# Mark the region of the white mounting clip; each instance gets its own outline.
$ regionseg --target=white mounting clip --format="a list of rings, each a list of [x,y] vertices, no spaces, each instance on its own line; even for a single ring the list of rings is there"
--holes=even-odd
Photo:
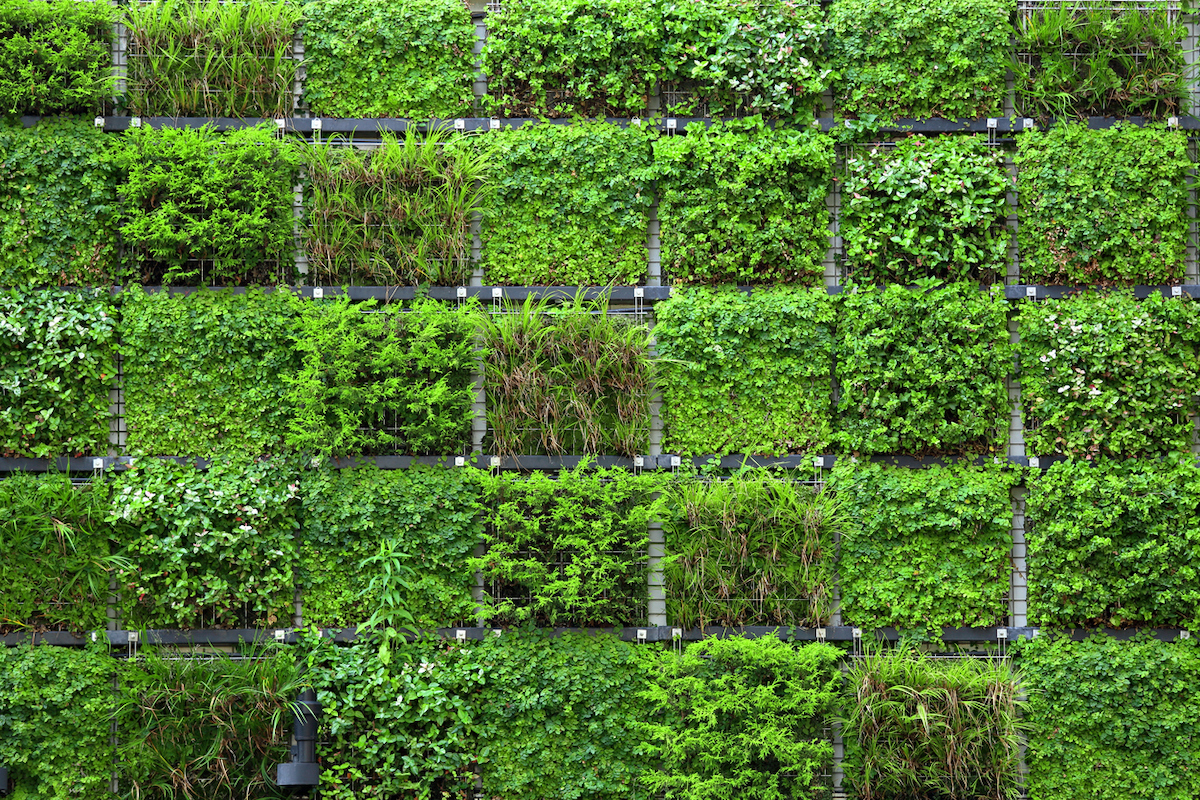
[[[647,640],[647,629],[638,629],[636,634],[636,638],[639,643],[645,643]]]
[[[103,116],[98,116],[94,118],[94,126],[98,128],[103,128],[105,121]]]
[[[279,643],[284,643],[286,639],[286,630],[280,629],[275,629],[274,632],[274,640]]]
[[[1167,123],[1169,128],[1178,128],[1180,124],[1179,118],[1177,116],[1173,116],[1168,118]]]
[[[489,130],[495,131],[500,129],[501,125],[499,118],[492,117],[489,121]]]
[[[670,456],[671,462],[671,467],[681,467],[681,457],[676,455]]]
[[[457,298],[462,299],[467,298],[467,288],[464,286],[460,286],[456,288],[456,294]]]
[[[140,128],[142,124],[142,121],[140,117],[132,117],[129,124],[131,128]]]
[[[1186,630],[1179,630],[1179,639],[1183,640],[1190,639],[1190,631]]]
[[[861,640],[862,636],[862,629],[857,627],[852,629],[852,635],[853,639],[857,640]]]
[[[641,119],[638,117],[633,117],[630,121],[630,125],[641,127]]]
[[[277,126],[278,133],[282,137],[286,129],[286,120],[282,119],[276,119],[275,121]]]
[[[827,639],[827,629],[822,627],[815,629],[816,641],[821,642],[825,642]]]
[[[634,287],[634,297],[640,299],[645,297],[645,287]]]
[[[92,630],[91,635],[91,641],[95,642],[96,640],[97,642],[97,632]]]
[[[317,286],[312,288],[312,295],[313,299],[324,299],[324,287]]]
[[[464,629],[455,629],[455,638],[457,642],[465,642],[467,638],[467,631]]]
[[[92,463],[92,468],[95,470],[102,470],[104,467],[104,458],[93,458]]]
[[[668,118],[666,121],[666,131],[673,131],[677,130],[677,119],[673,118]]]
[[[1008,640],[1008,628],[1001,627],[996,629],[996,636],[997,640]]]
[[[1030,468],[1039,468],[1040,465],[1039,458],[1035,456],[1029,456],[1028,459],[1028,464]]]
[[[454,467],[465,467],[465,457],[461,456],[456,456],[454,460]]]
[[[998,118],[987,118],[987,127],[989,130],[993,130],[997,129],[998,125]]]
[[[321,118],[313,118],[311,121],[311,131],[318,132],[322,130],[322,122]]]
[[[501,458],[498,456],[490,456],[490,468],[498,469],[501,465]]]
[[[127,636],[128,636],[127,640],[129,644],[138,644],[139,635],[137,631],[128,631]]]
[[[634,467],[644,467],[645,459],[643,455],[634,455],[633,458],[633,463]]]
[[[460,118],[454,120],[454,129],[458,131],[465,131],[466,121],[467,120]]]
[[[1036,300],[1037,296],[1037,286],[1026,286],[1026,297],[1032,299]]]
[[[825,460],[823,456],[814,457],[814,468],[824,468],[825,464]]]
[[[492,629],[491,633],[492,633],[493,636],[497,638],[501,637],[502,633],[502,629]]]
[[[1171,297],[1182,297],[1182,286],[1176,285],[1171,287]]]
[[[504,292],[503,288],[499,287],[493,287],[491,293],[492,299],[502,299]]]
[[[1023,118],[1023,125],[1024,129],[1029,130],[1034,128],[1034,120],[1031,118]]]
[[[672,639],[681,639],[683,635],[683,628],[676,627],[672,629]]]

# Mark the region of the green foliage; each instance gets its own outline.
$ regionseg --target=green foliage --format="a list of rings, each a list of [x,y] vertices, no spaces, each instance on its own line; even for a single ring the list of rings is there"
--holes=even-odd
[[[1022,304],[1020,315],[1020,342],[1018,346],[1027,451],[1033,455],[1065,454],[1090,458],[1101,455],[1125,457],[1187,451],[1194,433],[1190,417],[1200,385],[1200,366],[1197,362],[1197,348],[1200,344],[1200,314],[1192,301],[1153,295],[1139,302],[1129,292],[1104,295],[1086,293],[1059,300]]]
[[[522,306],[510,306],[483,318],[482,343],[489,433],[484,449],[501,455],[562,454],[616,454],[628,456],[645,453],[649,446],[651,363],[648,353],[649,328],[644,322],[609,314],[606,301],[585,302],[580,295],[558,308],[530,296]]]
[[[829,240],[826,198],[832,176],[834,154],[831,138],[815,132],[767,128],[760,117],[742,121],[718,122],[707,128],[701,121],[689,124],[686,136],[666,136],[654,142],[654,172],[657,182],[664,273],[679,282],[754,284],[780,282],[819,283]]]
[[[782,288],[745,293],[729,286],[722,289],[695,288],[677,292],[673,298],[656,306],[655,338],[661,362],[665,451],[689,454],[764,453],[769,454],[821,452],[830,440],[832,333],[835,309],[824,288]]]
[[[109,528],[103,522],[109,506],[105,483],[97,481],[86,487],[75,488],[65,474],[36,475],[18,473],[0,481],[0,629],[69,630],[78,632],[105,626],[110,573],[121,561],[109,555]]]
[[[440,127],[422,135],[416,126],[407,128],[403,141],[385,130],[375,149],[359,149],[337,139],[301,145],[308,185],[305,193],[309,226],[305,239],[312,281],[319,284],[365,283],[371,285],[418,284],[465,285],[471,276],[471,217],[490,195],[488,148],[478,146],[473,137],[455,135],[450,128]]]
[[[0,647],[0,765],[7,767],[15,789],[9,796],[15,800],[106,800],[112,797],[109,788],[114,754],[110,739],[110,723],[115,705],[112,689],[113,659],[107,654],[107,642],[101,638],[102,644],[79,650],[50,646]]]
[[[757,113],[799,122],[812,118],[823,109],[823,94],[829,85],[830,69],[823,69],[822,37],[826,29],[819,3],[795,3],[788,0],[663,0],[660,6],[665,35],[660,86],[665,95],[668,115],[722,117],[737,113]]]
[[[670,485],[664,517],[665,557],[661,564],[664,573],[669,620],[685,627],[762,625],[823,626],[829,622],[834,579],[833,533],[844,529],[848,520],[837,497],[800,482],[800,476],[777,476],[763,470],[736,474],[727,480],[683,480]]]
[[[1017,163],[1021,221],[1018,231],[1021,278],[1025,283],[1064,284],[1158,284],[1179,282],[1184,276],[1188,223],[1188,173],[1194,166],[1187,152],[1187,135],[1164,127],[1120,125],[1091,131],[1083,124],[1058,124],[1046,132],[1026,131],[1018,137]]]
[[[488,285],[581,285],[632,284],[641,281],[647,270],[646,230],[652,192],[647,173],[651,163],[651,141],[657,135],[646,126],[622,128],[599,120],[566,125],[540,124],[504,130],[490,136],[495,164],[495,190],[483,233],[485,280]]]
[[[269,462],[241,463],[229,460],[216,461],[205,471],[171,460],[138,459],[118,479],[107,521],[118,526],[115,534],[130,565],[121,576],[123,621],[128,628],[155,627],[211,628],[282,624],[290,618],[293,599],[293,564],[297,558],[295,501],[300,490],[294,474],[286,465]]]
[[[471,593],[475,575],[466,562],[483,536],[480,472],[468,469],[416,468],[383,471],[368,465],[350,469],[305,470],[301,478],[302,511],[299,580],[304,592],[305,623],[348,628],[375,619],[408,622],[424,629],[466,621],[475,611]],[[372,560],[382,552],[388,555],[386,561]]]
[[[304,5],[305,98],[313,115],[331,117],[362,117],[451,118],[472,116],[475,32],[468,5],[458,0],[322,0]]]
[[[848,678],[852,696],[844,706],[848,715],[842,725],[847,757],[844,767],[852,796],[864,800],[970,798],[974,800],[1014,800],[1022,796],[1019,774],[1022,723],[1017,719],[1024,706],[1019,678],[1006,661],[977,658],[935,659],[908,647],[894,651],[873,653],[853,662]]]
[[[293,300],[295,328],[292,335],[300,363],[297,373],[283,377],[288,386],[286,402],[296,409],[288,424],[287,445],[300,451],[324,454],[443,454],[464,452],[470,445],[475,387],[474,369],[477,354],[473,352],[479,312],[474,306],[449,307],[436,301],[419,299],[409,309],[377,308],[374,300],[358,305],[345,296],[325,301]]]
[[[1127,642],[1101,635],[1079,642],[1044,635],[1021,644],[1021,667],[1027,682],[1029,731],[1027,753],[1029,796],[1045,800],[1076,800],[1083,786],[1093,800],[1190,800],[1200,795],[1200,776],[1195,767],[1200,755],[1200,723],[1195,712],[1200,700],[1200,659],[1195,640],[1165,643],[1143,636]]]
[[[288,748],[294,713],[291,705],[302,687],[293,653],[272,650],[235,656],[147,650],[125,663],[120,672],[120,700],[117,717],[124,797],[148,800],[200,797],[210,800],[252,800],[256,798],[286,798],[292,795],[274,785],[275,765],[289,761]]]
[[[204,456],[219,454],[257,455],[280,449],[291,410],[284,402],[286,384],[285,376],[295,371],[297,359],[290,342],[293,309],[286,293],[265,294],[255,289],[243,294],[206,291],[174,296],[164,292],[148,294],[137,287],[123,294],[123,337],[125,410],[128,429],[128,449],[132,454]]]
[[[648,687],[638,694],[648,705],[649,719],[640,726],[649,755],[662,766],[641,776],[647,788],[671,800],[707,800],[711,798],[753,797],[768,800],[830,797],[830,788],[821,777],[832,761],[833,747],[826,728],[840,693],[839,650],[825,643],[797,647],[774,636],[759,638],[708,639],[688,645],[682,653],[665,651]]]
[[[480,724],[485,726],[489,760],[483,771],[483,796],[528,800],[648,800],[648,792],[637,783],[648,769],[638,751],[637,737],[631,735],[646,713],[634,699],[646,685],[656,650],[627,644],[612,636],[567,632],[553,639],[538,631],[506,631],[503,636],[488,643],[477,657],[491,667],[487,682],[479,696]]]
[[[1012,369],[1013,351],[1007,326],[1007,303],[1002,293],[983,293],[973,284],[938,285],[937,279],[920,279],[913,288],[893,284],[880,289],[853,287],[839,295],[840,314],[836,370],[841,389],[838,404],[841,441],[846,450],[858,453],[954,454],[1000,452],[1006,439],[1010,406],[1005,381]]]
[[[281,0],[243,0],[233,4],[218,0],[152,0],[146,3],[132,3],[123,7],[122,22],[129,28],[128,93],[125,100],[131,114],[142,116],[243,117],[289,117],[294,110],[293,86],[300,62],[292,57],[293,38],[302,16],[300,6]]]
[[[458,646],[434,640],[395,645],[395,630],[388,630],[381,642],[363,641],[349,647],[336,647],[327,641],[309,656],[305,678],[311,681],[323,706],[320,735],[321,796],[329,800],[359,800],[363,798],[445,798],[470,796],[474,788],[473,764],[486,761],[487,748],[479,743],[482,707],[475,699],[485,682],[489,667],[477,648]]]
[[[4,0],[0,4],[0,106],[4,113],[33,115],[88,114],[102,112],[105,98],[112,88],[111,55],[114,9],[107,3],[96,2]]]
[[[895,117],[937,117],[954,118],[1000,116],[1003,108],[1012,28],[1009,19],[1012,7],[1009,0],[946,0],[932,5],[921,0],[834,0],[828,13],[831,32],[829,63],[839,65],[841,80],[835,84],[835,108],[850,115],[879,114]]]
[[[111,157],[113,140],[88,122],[68,120],[42,120],[36,127],[0,126],[0,286],[101,285],[113,282],[117,251],[117,176]],[[17,1],[31,8],[48,4]],[[78,6],[108,6],[80,2]]]
[[[484,98],[485,107],[506,117],[548,116],[639,116],[645,109],[653,81],[658,75],[663,36],[662,21],[655,4],[636,0],[504,0],[501,11],[488,16],[488,34],[482,57],[482,69],[488,77],[488,96]]]
[[[1200,620],[1200,471],[1193,456],[1181,454],[1165,461],[1099,459],[1093,462],[1074,460],[1055,464],[1031,482],[1027,503],[1030,607],[1031,625],[1081,627],[1095,624],[1122,627],[1128,625],[1195,626]]]
[[[638,624],[646,620],[648,524],[658,513],[659,503],[654,494],[663,485],[660,475],[634,474],[619,468],[595,470],[587,460],[574,469],[560,471],[555,477],[539,471],[526,476],[507,473],[490,474],[483,484],[489,512],[485,534],[487,552],[471,560],[471,567],[483,574],[493,618],[556,625],[596,626]]]
[[[967,136],[915,137],[900,139],[893,147],[877,145],[854,153],[846,162],[847,177],[840,190],[843,200],[839,230],[850,272],[857,281],[906,284],[924,277],[966,281],[1003,282],[1012,234],[1006,226],[1008,207],[1005,194],[1011,187],[1002,151],[979,136]]]
[[[1188,91],[1188,68],[1181,42],[1189,33],[1177,7],[1127,4],[1092,1],[1058,5],[1050,4],[1022,12],[1016,31],[1016,56],[1010,64],[1015,75],[1016,101],[1020,115],[1033,117],[1144,116],[1161,117],[1178,113]]]
[[[172,285],[278,283],[292,277],[294,174],[299,151],[280,142],[275,124],[218,133],[211,124],[200,128],[133,128],[125,133],[113,156],[117,165],[128,174],[121,191],[123,225],[119,229],[137,281]]]
[[[1009,491],[1020,475],[994,466],[931,466],[920,470],[838,460],[832,483],[852,521],[840,538],[839,572],[843,618],[850,624],[866,628],[889,626],[938,630],[945,626],[988,626],[1005,624],[1011,575],[1012,511]]]
[[[0,456],[49,457],[63,455],[104,454],[108,447],[109,391],[116,374],[116,321],[108,294],[97,291],[81,291],[12,289],[0,291]]]

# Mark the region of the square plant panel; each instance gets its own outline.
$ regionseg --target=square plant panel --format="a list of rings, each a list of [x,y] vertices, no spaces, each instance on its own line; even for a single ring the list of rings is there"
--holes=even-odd
[[[665,556],[662,563],[669,621],[683,627],[770,625],[818,627],[830,624],[834,580],[834,537],[847,523],[840,501],[810,480],[760,471],[736,473],[727,479],[682,478],[670,485],[666,493],[667,505],[664,516]]]
[[[934,137],[912,136],[898,141],[851,148],[845,161],[847,175],[840,189],[842,202],[839,226],[847,272],[854,280],[869,283],[909,283],[926,277],[987,283],[1004,282],[1012,233],[1007,227],[1008,204],[1006,194],[1012,187],[1001,150],[980,136],[945,136]]]
[[[650,437],[652,378],[648,324],[638,315],[614,314],[605,301],[582,301],[582,294],[558,307],[547,299],[537,300],[532,295],[521,305],[501,306],[483,317],[483,363],[488,429],[483,451],[505,456],[524,455],[618,455],[630,457],[648,452]]]
[[[713,289],[700,287],[677,290],[671,299],[656,306],[655,336],[659,361],[665,451],[690,455],[741,453],[774,455],[821,453],[831,440],[832,365],[834,305],[824,288],[774,288],[745,292],[733,287]]]
[[[759,117],[743,121],[689,124],[685,136],[666,136],[654,142],[654,171],[659,204],[663,273],[674,282],[751,284],[789,282],[811,285],[820,282],[829,245],[827,197],[831,184],[834,153],[831,138],[818,133],[767,127]]]
[[[1200,776],[1194,766],[1200,758],[1200,723],[1194,710],[1200,703],[1200,655],[1194,638],[1186,641],[1157,641],[1145,632],[1128,641],[1100,633],[1078,642],[1064,636],[1043,636],[1021,643],[1020,664],[1029,701],[1025,716],[1028,742],[1025,755],[1029,796],[1047,800],[1075,800],[1085,785],[1088,797],[1097,800],[1127,800],[1132,797],[1159,800],[1190,800],[1200,795]]]
[[[304,97],[310,112],[318,117],[450,119],[473,116],[476,36],[468,5],[455,0],[323,0],[304,4]]]
[[[302,503],[298,582],[304,594],[304,622],[330,628],[394,624],[427,629],[465,623],[474,613],[474,572],[467,563],[484,534],[479,471],[437,467],[384,470],[365,464],[340,469],[326,468],[305,471],[300,479]]]
[[[1057,463],[1031,481],[1026,513],[1029,574],[1029,609],[1031,625],[1053,627],[1198,626],[1200,619],[1200,468],[1191,454],[1181,454],[1167,459],[1073,460]]]
[[[117,370],[117,318],[109,292],[99,290],[11,289],[0,292],[0,456],[37,457],[107,455],[110,417],[109,390],[115,385]]]
[[[1003,112],[1010,47],[1012,6],[1010,0],[948,0],[933,5],[919,0],[834,0],[829,8],[829,66],[841,74],[834,86],[835,111],[860,118],[924,118],[931,117],[956,118],[999,117]]]
[[[66,630],[78,633],[105,627],[110,575],[121,563],[109,553],[110,526],[104,521],[108,511],[108,491],[104,481],[96,480],[91,485],[76,488],[65,474],[17,473],[0,480],[0,633],[28,630]]]
[[[233,4],[210,0],[153,0],[125,6],[120,20],[128,30],[126,108],[132,115],[145,117],[264,118],[292,117],[295,103],[293,91],[301,60],[293,55],[293,40],[302,19],[301,5],[283,0],[247,0]]]
[[[1028,284],[1091,284],[1116,285],[1180,283],[1184,276],[1188,232],[1189,174],[1193,168],[1185,132],[1158,126],[1141,127],[1125,124],[1092,131],[1084,124],[1060,124],[1047,131],[1024,131],[1018,138],[1017,162],[1020,224],[1018,230],[1021,281]]]
[[[505,117],[631,117],[644,115],[655,79],[661,73],[663,28],[658,5],[637,0],[505,0],[487,19],[488,33],[482,56],[482,69],[488,80],[488,94],[483,101],[485,109]]]
[[[1188,452],[1195,434],[1191,418],[1200,389],[1200,363],[1196,357],[1200,339],[1200,311],[1191,299],[1165,298],[1156,293],[1141,301],[1128,292],[1108,294],[1085,293],[1062,299],[1023,303],[1020,314],[1020,342],[1017,348],[1020,366],[1026,449],[1033,456],[1062,454],[1082,458],[1154,456],[1169,452]]]
[[[44,116],[74,114],[87,115],[102,114],[113,90],[112,53],[115,9],[107,3],[75,2],[23,2],[19,0],[6,0],[0,8],[0,77],[0,106],[6,114]]]
[[[887,627],[939,631],[942,627],[991,626],[1006,624],[1012,568],[1012,509],[1009,491],[1020,476],[997,465],[909,468],[839,459],[831,483],[850,519],[840,538],[839,569],[842,617],[848,624],[865,628]]]
[[[502,131],[489,138],[494,187],[485,213],[482,240],[485,285],[589,285],[634,284],[643,281],[648,269],[647,232],[652,196],[650,174],[652,140],[658,136],[646,126],[621,127],[601,120],[568,124],[532,124]]]
[[[489,508],[485,533],[486,551],[471,560],[471,567],[483,575],[488,607],[484,612],[492,621],[592,627],[644,624],[647,616],[648,526],[660,503],[654,496],[663,483],[655,474],[634,474],[619,468],[595,469],[587,459],[576,468],[559,472],[556,478],[541,471],[525,476],[506,473],[491,475],[485,482],[485,502]]]
[[[976,284],[938,285],[936,279],[920,279],[916,286],[852,287],[838,296],[839,314],[836,373],[840,388],[838,406],[841,444],[846,451],[863,454],[882,453],[925,455],[1001,453],[1005,444],[1010,411],[1006,380],[1012,370],[1013,351],[1007,326],[1007,302],[1000,292],[981,292]]]
[[[47,119],[30,128],[14,124],[0,127],[0,286],[20,287],[66,285],[103,286],[118,282],[118,173],[112,160],[114,138],[84,120]]]
[[[296,509],[299,486],[295,472],[279,461],[243,462],[217,459],[204,470],[170,459],[138,458],[118,478],[107,520],[115,525],[114,536],[126,561],[119,576],[122,622],[125,628],[237,628],[285,626],[292,618],[294,597],[293,566],[298,557]]]
[[[270,285],[289,282],[294,273],[294,194],[299,150],[279,138],[277,126],[269,124],[218,133],[211,123],[199,128],[133,128],[123,134],[114,161],[127,177],[121,188],[121,236],[134,283],[172,285]]]
[[[1183,44],[1189,33],[1179,3],[1126,0],[1073,1],[1053,0],[1020,0],[1016,30],[1015,92],[1018,115],[1044,119],[1077,116],[1143,116],[1157,118],[1179,114],[1186,99],[1189,86],[1189,70]]]
[[[1006,660],[960,656],[943,660],[903,645],[894,650],[874,652],[851,662],[846,688],[849,695],[842,734],[846,749],[845,774],[850,796],[861,798],[971,798],[975,800],[1008,800],[1021,795],[1022,713],[1024,706],[1020,676]]]
[[[456,134],[446,125],[424,132],[411,125],[401,138],[384,130],[378,142],[369,145],[338,137],[300,145],[307,184],[304,193],[308,228],[304,237],[309,272],[307,282],[317,285],[467,285],[472,274],[472,219],[491,191],[489,176],[492,161],[478,137]]]
[[[287,448],[322,455],[436,455],[465,454],[470,446],[476,394],[476,335],[480,312],[476,305],[450,306],[434,300],[418,299],[407,307],[399,303],[378,307],[375,300],[354,303],[345,294],[333,299],[308,301],[293,297],[295,327],[292,336],[299,363],[296,373],[287,377],[285,404],[293,409],[286,436]]]
[[[724,117],[754,114],[796,122],[808,121],[824,111],[824,94],[829,86],[832,72],[825,58],[821,41],[825,31],[823,10],[818,2],[790,2],[786,0],[688,0],[663,3],[661,14],[665,32],[659,91],[667,115],[689,117]]]
[[[295,308],[286,293],[207,291],[173,295],[165,291],[148,293],[136,287],[122,294],[124,394],[130,454],[212,457],[216,455],[255,456],[282,451],[292,411],[286,402],[287,377],[297,371],[299,359],[292,342]]]

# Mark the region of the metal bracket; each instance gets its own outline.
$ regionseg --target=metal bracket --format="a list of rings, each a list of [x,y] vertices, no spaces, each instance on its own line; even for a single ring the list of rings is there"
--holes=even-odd
[[[313,299],[324,299],[324,287],[317,286],[312,288],[312,295]]]
[[[1178,128],[1180,123],[1178,116],[1173,116],[1168,118],[1167,123],[1169,128]]]
[[[454,120],[454,129],[458,131],[465,131],[466,121],[467,120],[460,118]]]
[[[275,629],[274,632],[274,640],[279,643],[284,643],[286,639],[286,630],[280,629]]]
[[[827,639],[827,629],[822,627],[820,628],[816,628],[815,631],[816,641],[821,642],[825,642]]]
[[[502,629],[492,629],[491,633],[492,633],[493,636],[497,638],[501,637],[502,633],[503,633]]]
[[[504,291],[502,287],[493,287],[491,293],[492,299],[502,299]]]
[[[459,286],[456,290],[456,294],[457,298],[461,299],[465,299],[467,296],[467,288],[464,286]]]
[[[461,456],[456,456],[454,460],[454,467],[464,467],[466,462],[465,457]]]
[[[498,456],[490,456],[490,467],[496,469],[500,468],[501,464],[501,458]]]
[[[127,640],[129,644],[137,644],[139,635],[137,631],[128,631],[127,634],[128,638]]]
[[[677,131],[677,119],[673,118],[668,118],[666,121],[666,131]]]
[[[825,460],[823,456],[818,456],[814,458],[814,468],[825,468]]]
[[[1182,297],[1183,289],[1182,291],[1182,286],[1176,285],[1171,287],[1171,297]]]
[[[997,640],[1008,640],[1008,629],[1002,627],[996,629],[996,636]]]
[[[681,466],[681,457],[676,455],[670,456],[670,461],[671,467],[675,468]]]
[[[96,116],[94,120],[94,126],[98,128],[103,128],[105,123],[104,117],[100,116]]]
[[[1026,297],[1032,299],[1036,300],[1037,296],[1037,286],[1026,286]]]
[[[311,129],[317,132],[321,131],[322,127],[322,122],[321,118],[313,118],[311,121]]]
[[[286,120],[282,119],[275,120],[277,126],[277,130],[281,138],[285,132],[286,128]]]
[[[467,637],[467,631],[464,629],[455,629],[455,637],[456,641],[462,643],[466,641]]]
[[[1032,457],[1028,457],[1028,464],[1030,468],[1040,468],[1040,463],[1039,458],[1035,456],[1030,456]]]
[[[998,126],[998,118],[987,118],[987,128],[990,130],[996,130]]]
[[[862,640],[862,629],[857,627],[852,629],[852,635],[853,639],[858,640]]]
[[[645,288],[640,286],[634,288],[634,298],[641,299],[645,297]]]
[[[1179,633],[1179,639],[1183,640],[1190,639],[1190,631],[1186,630],[1180,630]]]
[[[1035,127],[1034,120],[1031,118],[1023,118],[1023,128],[1026,130],[1030,130]]]
[[[672,629],[672,639],[681,639],[683,634],[683,629],[676,627]]]
[[[134,117],[130,119],[130,128],[140,128],[142,124],[142,121],[140,117]]]
[[[92,462],[92,466],[93,470],[102,470],[104,467],[104,458],[93,458]]]
[[[633,458],[633,465],[636,467],[644,467],[644,455],[634,455]]]
[[[630,121],[631,125],[639,127],[641,126],[641,119],[638,117],[633,117]]]
[[[489,119],[489,130],[495,131],[500,129],[501,125],[499,118],[493,117]]]
[[[636,640],[640,643],[645,643],[647,640],[647,635],[648,633],[646,629],[638,629],[636,633]]]

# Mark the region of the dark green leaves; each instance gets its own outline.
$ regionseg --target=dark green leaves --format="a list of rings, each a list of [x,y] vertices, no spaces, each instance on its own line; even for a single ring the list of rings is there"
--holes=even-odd
[[[44,115],[102,113],[105,98],[112,88],[112,45],[114,8],[107,3],[60,0],[30,3],[23,0],[5,0],[0,5],[0,108],[7,114]]]

